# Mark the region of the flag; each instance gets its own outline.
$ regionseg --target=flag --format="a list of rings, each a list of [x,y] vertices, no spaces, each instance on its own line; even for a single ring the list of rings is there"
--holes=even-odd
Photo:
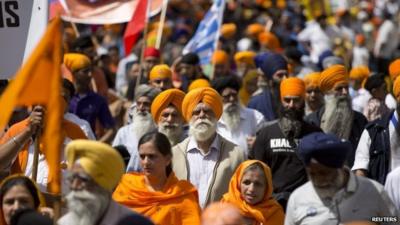
[[[50,11],[50,17],[60,14],[63,20],[77,23],[90,24],[105,24],[124,23],[130,21],[135,10],[140,1],[141,0],[51,0]],[[152,0],[150,17],[160,12],[163,0]]]
[[[61,19],[58,17],[50,22],[43,36],[32,53],[16,74],[15,78],[0,97],[0,106],[1,110],[0,117],[0,129],[5,127],[9,120],[15,106],[23,106],[42,105],[46,107],[45,124],[42,140],[43,146],[42,150],[46,158],[49,167],[48,188],[51,193],[59,194],[61,190],[60,159],[60,149],[62,142],[61,133],[61,124],[63,116],[61,93],[61,74],[62,46]]]
[[[200,23],[193,37],[184,48],[183,51],[184,54],[191,52],[197,53],[200,58],[200,63],[203,65],[209,63],[212,55],[216,47],[218,41],[224,10],[225,4],[225,0],[216,0],[208,11],[203,19]]]
[[[140,33],[145,27],[147,20],[146,20],[148,4],[148,0],[139,0],[138,4],[135,11],[134,12],[131,20],[128,24],[125,31],[124,36],[125,55],[129,55],[132,49],[138,38]]]

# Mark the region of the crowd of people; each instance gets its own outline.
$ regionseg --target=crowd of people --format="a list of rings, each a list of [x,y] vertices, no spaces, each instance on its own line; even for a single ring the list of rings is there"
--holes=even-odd
[[[160,24],[158,15],[150,19],[147,31],[127,56],[123,51],[124,24],[90,25],[64,23],[62,77],[62,98],[65,118],[61,121],[63,144],[60,149],[62,174],[61,206],[56,211],[59,198],[46,192],[49,181],[49,168],[41,148],[40,137],[45,125],[46,108],[40,105],[15,108],[8,126],[0,131],[0,225],[35,224],[82,225],[173,225],[185,224],[220,225],[344,225],[400,224],[400,49],[400,2],[393,0],[315,0],[239,0],[227,0],[217,46],[208,64],[201,64],[201,54],[181,52],[213,1],[205,0],[170,0],[165,24]],[[163,33],[160,49],[156,45],[157,31],[161,25]],[[0,80],[0,94],[4,91],[12,80]],[[35,148],[39,148],[39,158],[34,158]],[[36,180],[31,179],[37,168]]]

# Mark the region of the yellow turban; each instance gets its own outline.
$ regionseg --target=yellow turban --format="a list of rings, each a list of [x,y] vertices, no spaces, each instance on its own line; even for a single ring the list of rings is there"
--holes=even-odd
[[[74,72],[80,69],[87,67],[91,65],[91,61],[90,60],[86,55],[78,53],[66,53],[68,54],[64,54],[64,65],[72,72]]]
[[[394,82],[393,87],[393,93],[395,98],[397,99],[398,95],[399,97],[400,91],[400,79],[398,76]]]
[[[296,96],[300,97],[304,99],[305,93],[305,86],[304,81],[299,78],[295,77],[289,77],[291,78],[283,79],[281,82],[280,87],[281,99],[282,101],[284,97],[289,96]]]
[[[304,81],[306,88],[310,87],[314,88],[319,86],[319,82],[320,74],[319,72],[314,72],[309,74],[308,74],[304,77]]]
[[[217,50],[213,53],[212,58],[212,63],[217,65],[218,64],[227,64],[229,61],[229,57],[227,53],[225,51],[221,50]]]
[[[197,79],[195,80],[189,85],[188,90],[189,92],[197,88],[205,87],[209,87],[211,86],[208,80],[204,79]]]
[[[221,27],[221,36],[227,39],[228,39],[232,38],[235,34],[237,29],[236,25],[233,23],[226,23],[228,24],[223,24]]]
[[[395,81],[397,76],[399,76],[400,74],[400,59],[396,59],[396,60],[392,62],[389,66],[389,74],[393,82],[394,81]]]
[[[164,91],[157,95],[157,96],[153,101],[151,107],[151,113],[155,122],[158,123],[162,111],[166,108],[171,104],[176,107],[180,114],[182,114],[181,105],[182,107],[182,102],[185,96],[184,92],[178,89],[169,89]]]
[[[280,44],[279,40],[276,35],[270,32],[266,31],[261,33],[258,35],[258,40],[261,45],[265,47],[266,47],[271,50],[275,50],[279,48],[280,48]]]
[[[256,55],[256,53],[251,51],[240,51],[242,52],[237,52],[234,57],[234,59],[237,64],[240,63],[246,63],[248,65],[255,65],[254,58]]]
[[[368,78],[368,77],[370,73],[369,68],[366,66],[359,66],[351,69],[350,74],[350,79],[359,81],[363,81]]]
[[[168,65],[164,64],[160,64],[162,65],[157,65],[152,68],[149,75],[149,80],[159,79],[172,78],[172,72]]]
[[[199,103],[203,103],[211,107],[215,115],[217,120],[221,117],[223,109],[222,97],[220,96],[218,92],[213,89],[209,87],[206,87],[202,88],[198,88],[193,90],[186,94],[185,98],[183,99],[182,106],[182,114],[186,121],[190,121],[192,114],[193,111]]]
[[[250,24],[247,28],[246,33],[250,36],[254,38],[257,38],[259,34],[265,30],[265,27],[263,25],[256,23],[252,24]]]
[[[348,83],[348,78],[346,70],[344,66],[342,65],[334,65],[324,70],[321,74],[319,82],[319,87],[321,91],[325,93],[333,88],[337,85],[345,83]]]
[[[112,191],[118,183],[125,170],[125,168],[123,160],[119,153],[109,145],[97,141],[87,140],[74,140],[69,143],[66,148],[66,157],[69,169],[71,169],[77,159],[84,170],[84,171],[92,177],[96,183],[108,191]]]

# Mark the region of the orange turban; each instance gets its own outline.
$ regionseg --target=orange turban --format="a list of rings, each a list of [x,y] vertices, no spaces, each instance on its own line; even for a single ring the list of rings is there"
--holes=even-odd
[[[240,51],[242,52],[237,52],[234,57],[234,59],[237,64],[240,63],[246,63],[248,65],[255,65],[254,58],[256,55],[256,53],[251,51]]]
[[[280,44],[279,40],[276,35],[270,32],[266,31],[264,31],[258,35],[258,40],[261,45],[265,47],[266,47],[271,50],[275,50],[279,48],[280,48]]]
[[[209,87],[211,86],[208,80],[204,79],[197,79],[195,80],[189,85],[188,90],[189,92],[197,88],[205,87]]]
[[[162,65],[157,65],[152,68],[149,75],[149,79],[152,80],[157,79],[172,78],[172,72],[168,65],[164,64],[160,64]]]
[[[182,114],[186,121],[190,121],[192,114],[193,111],[199,103],[203,103],[211,107],[214,113],[217,120],[221,117],[223,109],[222,97],[219,94],[219,93],[212,88],[208,87],[203,87],[205,88],[198,88],[193,90],[186,94],[185,98],[183,99],[182,106]]]
[[[91,61],[86,55],[78,53],[66,53],[68,54],[64,54],[64,65],[72,72],[74,72],[80,69],[87,67],[91,65]]]
[[[320,73],[318,72],[315,72],[308,74],[304,77],[304,81],[306,88],[311,87],[316,88],[314,87],[318,87],[319,83]]]
[[[364,44],[365,43],[365,39],[364,35],[360,34],[358,34],[357,36],[356,34],[355,41],[356,43],[360,45]]]
[[[389,66],[389,74],[393,82],[394,81],[395,81],[397,76],[400,75],[400,59],[396,59],[396,60],[392,62]]]
[[[256,23],[252,24],[250,24],[247,28],[246,33],[250,36],[254,38],[257,38],[259,34],[265,30],[265,27],[263,25]]]
[[[400,79],[398,76],[394,82],[393,87],[393,93],[395,98],[397,99],[398,95],[399,97],[400,91]]]
[[[368,77],[370,73],[369,68],[366,66],[359,66],[352,68],[352,70],[350,72],[350,79],[354,80],[363,81],[368,78]]]
[[[346,70],[344,66],[342,65],[334,65],[324,70],[321,74],[319,82],[319,87],[321,91],[325,93],[335,87],[336,85],[344,83],[348,83],[348,78]]]
[[[228,24],[223,24],[221,27],[221,36],[227,39],[228,39],[232,38],[235,34],[237,29],[236,25],[233,23],[226,23]]]
[[[185,96],[184,92],[178,89],[169,89],[164,91],[157,95],[157,96],[153,101],[151,107],[151,113],[155,122],[158,123],[162,111],[166,108],[171,104],[176,107],[180,114],[182,114],[181,105],[182,107],[182,102]]]
[[[298,96],[302,98],[304,98],[305,94],[305,85],[304,81],[299,78],[295,77],[292,77],[282,80],[280,86],[281,99],[282,101],[284,97],[289,96]]]
[[[227,64],[229,61],[229,57],[227,53],[225,51],[221,50],[216,50],[213,54],[212,59],[212,63],[215,64]]]

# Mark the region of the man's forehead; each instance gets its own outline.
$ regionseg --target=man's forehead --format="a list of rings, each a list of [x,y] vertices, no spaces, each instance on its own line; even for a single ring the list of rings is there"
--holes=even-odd
[[[178,111],[178,109],[174,106],[176,105],[171,104],[169,105],[164,109],[163,109],[162,113],[177,113]]]
[[[151,101],[151,99],[147,96],[141,96],[135,101],[138,103],[150,103]]]
[[[210,110],[212,109],[209,105],[204,103],[205,102],[201,102],[197,104],[197,106],[193,109],[196,110],[202,110],[200,109],[206,110]]]

